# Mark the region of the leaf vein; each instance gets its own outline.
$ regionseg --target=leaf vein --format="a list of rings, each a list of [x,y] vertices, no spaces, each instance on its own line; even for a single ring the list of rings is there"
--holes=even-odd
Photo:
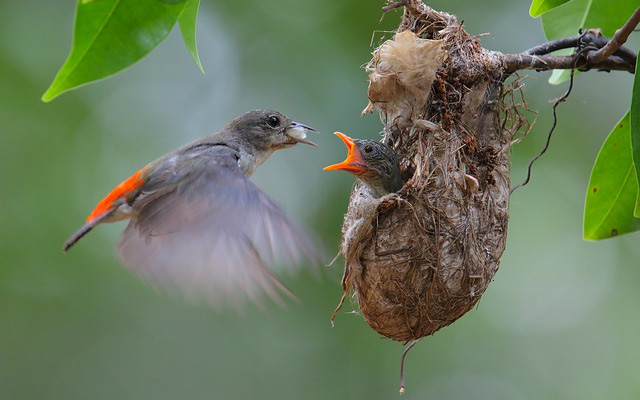
[[[121,0],[116,0],[113,7],[96,33],[91,40],[90,43],[82,54],[78,59],[78,60],[73,67],[67,74],[64,80],[65,82],[71,76],[83,59],[93,46],[97,39],[102,33],[104,30],[106,25],[108,24],[116,9],[121,3]]]

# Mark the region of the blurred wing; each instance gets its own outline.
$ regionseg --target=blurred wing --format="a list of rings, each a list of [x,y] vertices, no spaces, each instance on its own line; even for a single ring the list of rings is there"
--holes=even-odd
[[[224,301],[240,306],[246,298],[259,303],[264,292],[279,303],[281,293],[290,293],[273,275],[267,265],[277,264],[293,268],[306,259],[315,261],[318,257],[314,244],[304,232],[288,220],[280,208],[241,173],[235,157],[226,150],[214,155],[189,157],[181,162],[180,168],[188,173],[175,173],[175,161],[171,173],[158,173],[159,179],[150,181],[143,189],[143,193],[134,206],[139,214],[129,222],[119,245],[120,256],[125,264],[144,280],[165,291],[182,293],[191,298],[204,299],[215,307]]]

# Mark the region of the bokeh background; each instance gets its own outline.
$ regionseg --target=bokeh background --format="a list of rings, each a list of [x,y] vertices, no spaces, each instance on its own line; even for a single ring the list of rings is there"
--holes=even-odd
[[[374,46],[398,24],[400,11],[388,13],[380,23],[382,1],[307,1],[287,0],[203,1],[198,22],[198,44],[207,76],[201,75],[187,52],[177,30],[142,62],[110,79],[64,95],[47,105],[38,100],[69,53],[75,2],[32,0],[14,2],[0,1],[0,399],[396,399],[401,345],[380,337],[346,306],[332,329],[328,319],[340,296],[341,259],[318,278],[306,271],[284,280],[303,302],[265,312],[250,308],[241,316],[231,310],[216,312],[156,293],[120,267],[113,248],[124,223],[99,227],[67,255],[61,253],[62,242],[79,226],[97,201],[117,183],[162,153],[214,131],[236,115],[253,108],[274,108],[317,128],[319,149],[301,147],[274,155],[254,180],[293,216],[317,235],[332,255],[338,248],[340,225],[353,181],[346,173],[324,173],[321,167],[344,158],[343,144],[331,134],[335,129],[361,138],[377,138],[381,127],[377,115],[359,116],[366,103],[366,75],[362,68]],[[638,233],[601,242],[586,242],[581,239],[582,207],[590,170],[602,140],[628,107],[632,82],[631,74],[590,72],[579,76],[571,98],[559,107],[560,122],[550,150],[535,167],[532,183],[513,195],[507,248],[500,269],[477,309],[418,345],[407,357],[407,399],[640,399],[640,279]],[[528,17],[528,2],[435,0],[429,5],[457,14],[472,34],[481,34],[484,47],[516,53],[545,40],[538,20]],[[547,85],[548,73],[530,73],[525,85],[529,106],[540,111],[537,124],[527,139],[513,150],[513,182],[523,179],[528,161],[542,146],[551,123],[550,101],[566,89]]]

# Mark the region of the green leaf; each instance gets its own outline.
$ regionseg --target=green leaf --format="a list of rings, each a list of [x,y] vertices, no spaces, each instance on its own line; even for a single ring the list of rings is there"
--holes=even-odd
[[[179,16],[178,21],[185,44],[187,48],[201,72],[205,74],[204,70],[199,57],[196,40],[196,24],[200,0],[187,0],[183,11]]]
[[[605,36],[612,37],[616,30],[622,26],[640,4],[640,0],[617,0],[613,2],[609,0],[572,0],[543,14],[541,18],[543,29],[548,40],[553,40],[578,34],[579,29],[600,28]],[[555,71],[548,83],[559,84],[569,79],[569,71]],[[565,55],[572,54],[573,49],[565,49],[554,54]]]
[[[598,155],[592,171],[586,197],[584,216],[583,234],[586,240],[595,240],[608,238],[630,232],[640,230],[640,219],[634,218],[633,214],[638,192],[638,183],[636,178],[632,159],[631,142],[630,111],[618,122],[604,143]]]
[[[535,18],[550,10],[551,10],[565,3],[570,0],[533,0],[529,11],[530,15]]]
[[[632,94],[630,115],[631,129],[631,138],[632,154],[636,178],[639,185],[640,185],[640,78],[639,73],[640,63],[640,59],[637,59],[635,73],[633,89]],[[640,194],[636,200],[634,212],[634,217],[640,217]]]
[[[571,75],[570,70],[553,70],[552,74],[548,81],[551,85],[559,85],[569,80]],[[574,73],[574,79],[581,72],[577,70]],[[571,54],[571,51],[565,53],[565,55]]]
[[[77,4],[73,42],[70,54],[48,89],[42,97],[43,101],[48,102],[66,91],[73,89],[90,82],[105,78],[128,67],[144,57],[168,36],[185,6],[185,0],[79,0]]]

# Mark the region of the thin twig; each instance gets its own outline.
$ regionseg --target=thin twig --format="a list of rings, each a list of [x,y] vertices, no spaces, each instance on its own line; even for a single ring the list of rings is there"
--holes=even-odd
[[[383,13],[386,13],[394,9],[400,8],[405,6],[407,3],[407,1],[405,0],[400,0],[400,1],[393,3],[383,7],[382,9]]]
[[[592,63],[597,64],[605,60],[619,49],[620,49],[627,40],[629,36],[640,22],[640,8],[639,6],[626,23],[619,29],[615,33],[612,39],[603,47],[594,53],[587,56],[588,61]]]
[[[555,100],[552,107],[553,117],[553,124],[547,136],[547,139],[544,147],[534,158],[530,160],[527,171],[527,176],[525,180],[511,189],[509,194],[513,194],[514,191],[525,186],[529,183],[531,176],[532,166],[541,156],[545,154],[549,147],[551,139],[557,125],[557,107],[560,103],[565,101],[571,93],[573,87],[575,70],[575,65],[578,61],[584,52],[591,50],[593,49],[589,46],[579,50],[575,55],[574,64],[571,72],[569,86],[566,92],[559,98]]]
[[[584,35],[577,35],[569,37],[561,38],[538,45],[524,52],[525,54],[532,55],[546,55],[558,50],[570,48],[575,48],[578,46],[578,42],[582,37]]]

